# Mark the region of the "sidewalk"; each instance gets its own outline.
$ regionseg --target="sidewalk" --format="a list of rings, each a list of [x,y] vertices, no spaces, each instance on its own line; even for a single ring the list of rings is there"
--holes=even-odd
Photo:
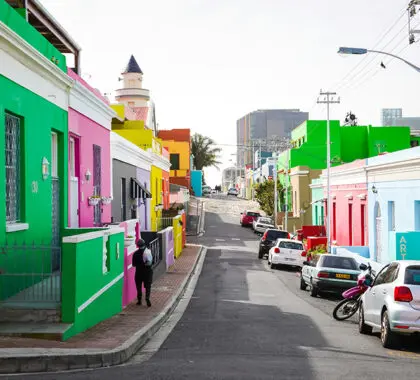
[[[64,342],[47,340],[12,337],[0,337],[0,373],[35,372],[100,367],[121,364],[130,358],[161,326],[176,306],[184,291],[194,271],[202,252],[202,246],[188,244],[171,269],[152,284],[152,307],[139,306],[134,302],[128,306],[119,314]]]

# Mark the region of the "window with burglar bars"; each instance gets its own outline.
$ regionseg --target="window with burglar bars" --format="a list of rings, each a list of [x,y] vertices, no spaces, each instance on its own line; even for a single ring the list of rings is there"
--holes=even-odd
[[[20,118],[7,113],[5,115],[5,154],[6,176],[6,222],[11,223],[20,222],[20,200],[21,196],[20,191],[20,176],[21,172],[20,155]]]

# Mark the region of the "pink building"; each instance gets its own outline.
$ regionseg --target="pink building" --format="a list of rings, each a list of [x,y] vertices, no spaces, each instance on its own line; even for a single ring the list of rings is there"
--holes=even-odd
[[[69,176],[68,226],[73,228],[101,226],[111,221],[111,178],[110,135],[112,118],[117,116],[109,106],[109,101],[71,70],[67,73],[75,81],[70,92],[68,117],[69,137],[69,161],[68,166]]]
[[[331,211],[330,224],[331,228],[330,233],[330,237],[333,244],[339,246],[368,246],[367,205],[367,179],[365,167],[366,163],[366,159],[360,159],[353,162],[335,167],[331,169],[330,186],[331,184]],[[324,170],[322,176],[323,177],[324,197],[327,198],[326,177],[326,170]]]

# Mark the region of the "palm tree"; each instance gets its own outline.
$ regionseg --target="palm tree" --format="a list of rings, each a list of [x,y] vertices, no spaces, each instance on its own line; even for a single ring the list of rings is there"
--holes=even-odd
[[[213,139],[210,138],[197,133],[195,133],[192,137],[191,149],[192,151],[194,165],[196,170],[201,170],[206,167],[210,167],[214,166],[219,170],[218,165],[222,163],[219,160],[219,153],[221,152],[221,148],[215,147],[215,143]]]

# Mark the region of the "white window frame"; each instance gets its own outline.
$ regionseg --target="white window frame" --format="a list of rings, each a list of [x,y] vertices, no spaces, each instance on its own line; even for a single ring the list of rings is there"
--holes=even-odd
[[[76,144],[75,139],[72,137],[70,137],[69,144],[69,160],[70,168],[69,166],[70,176],[71,178],[75,178],[76,176],[76,171],[75,160],[76,150],[75,152]]]
[[[53,132],[51,134],[51,161],[50,165],[51,169],[51,176],[57,178],[58,178],[58,137],[57,133]]]

